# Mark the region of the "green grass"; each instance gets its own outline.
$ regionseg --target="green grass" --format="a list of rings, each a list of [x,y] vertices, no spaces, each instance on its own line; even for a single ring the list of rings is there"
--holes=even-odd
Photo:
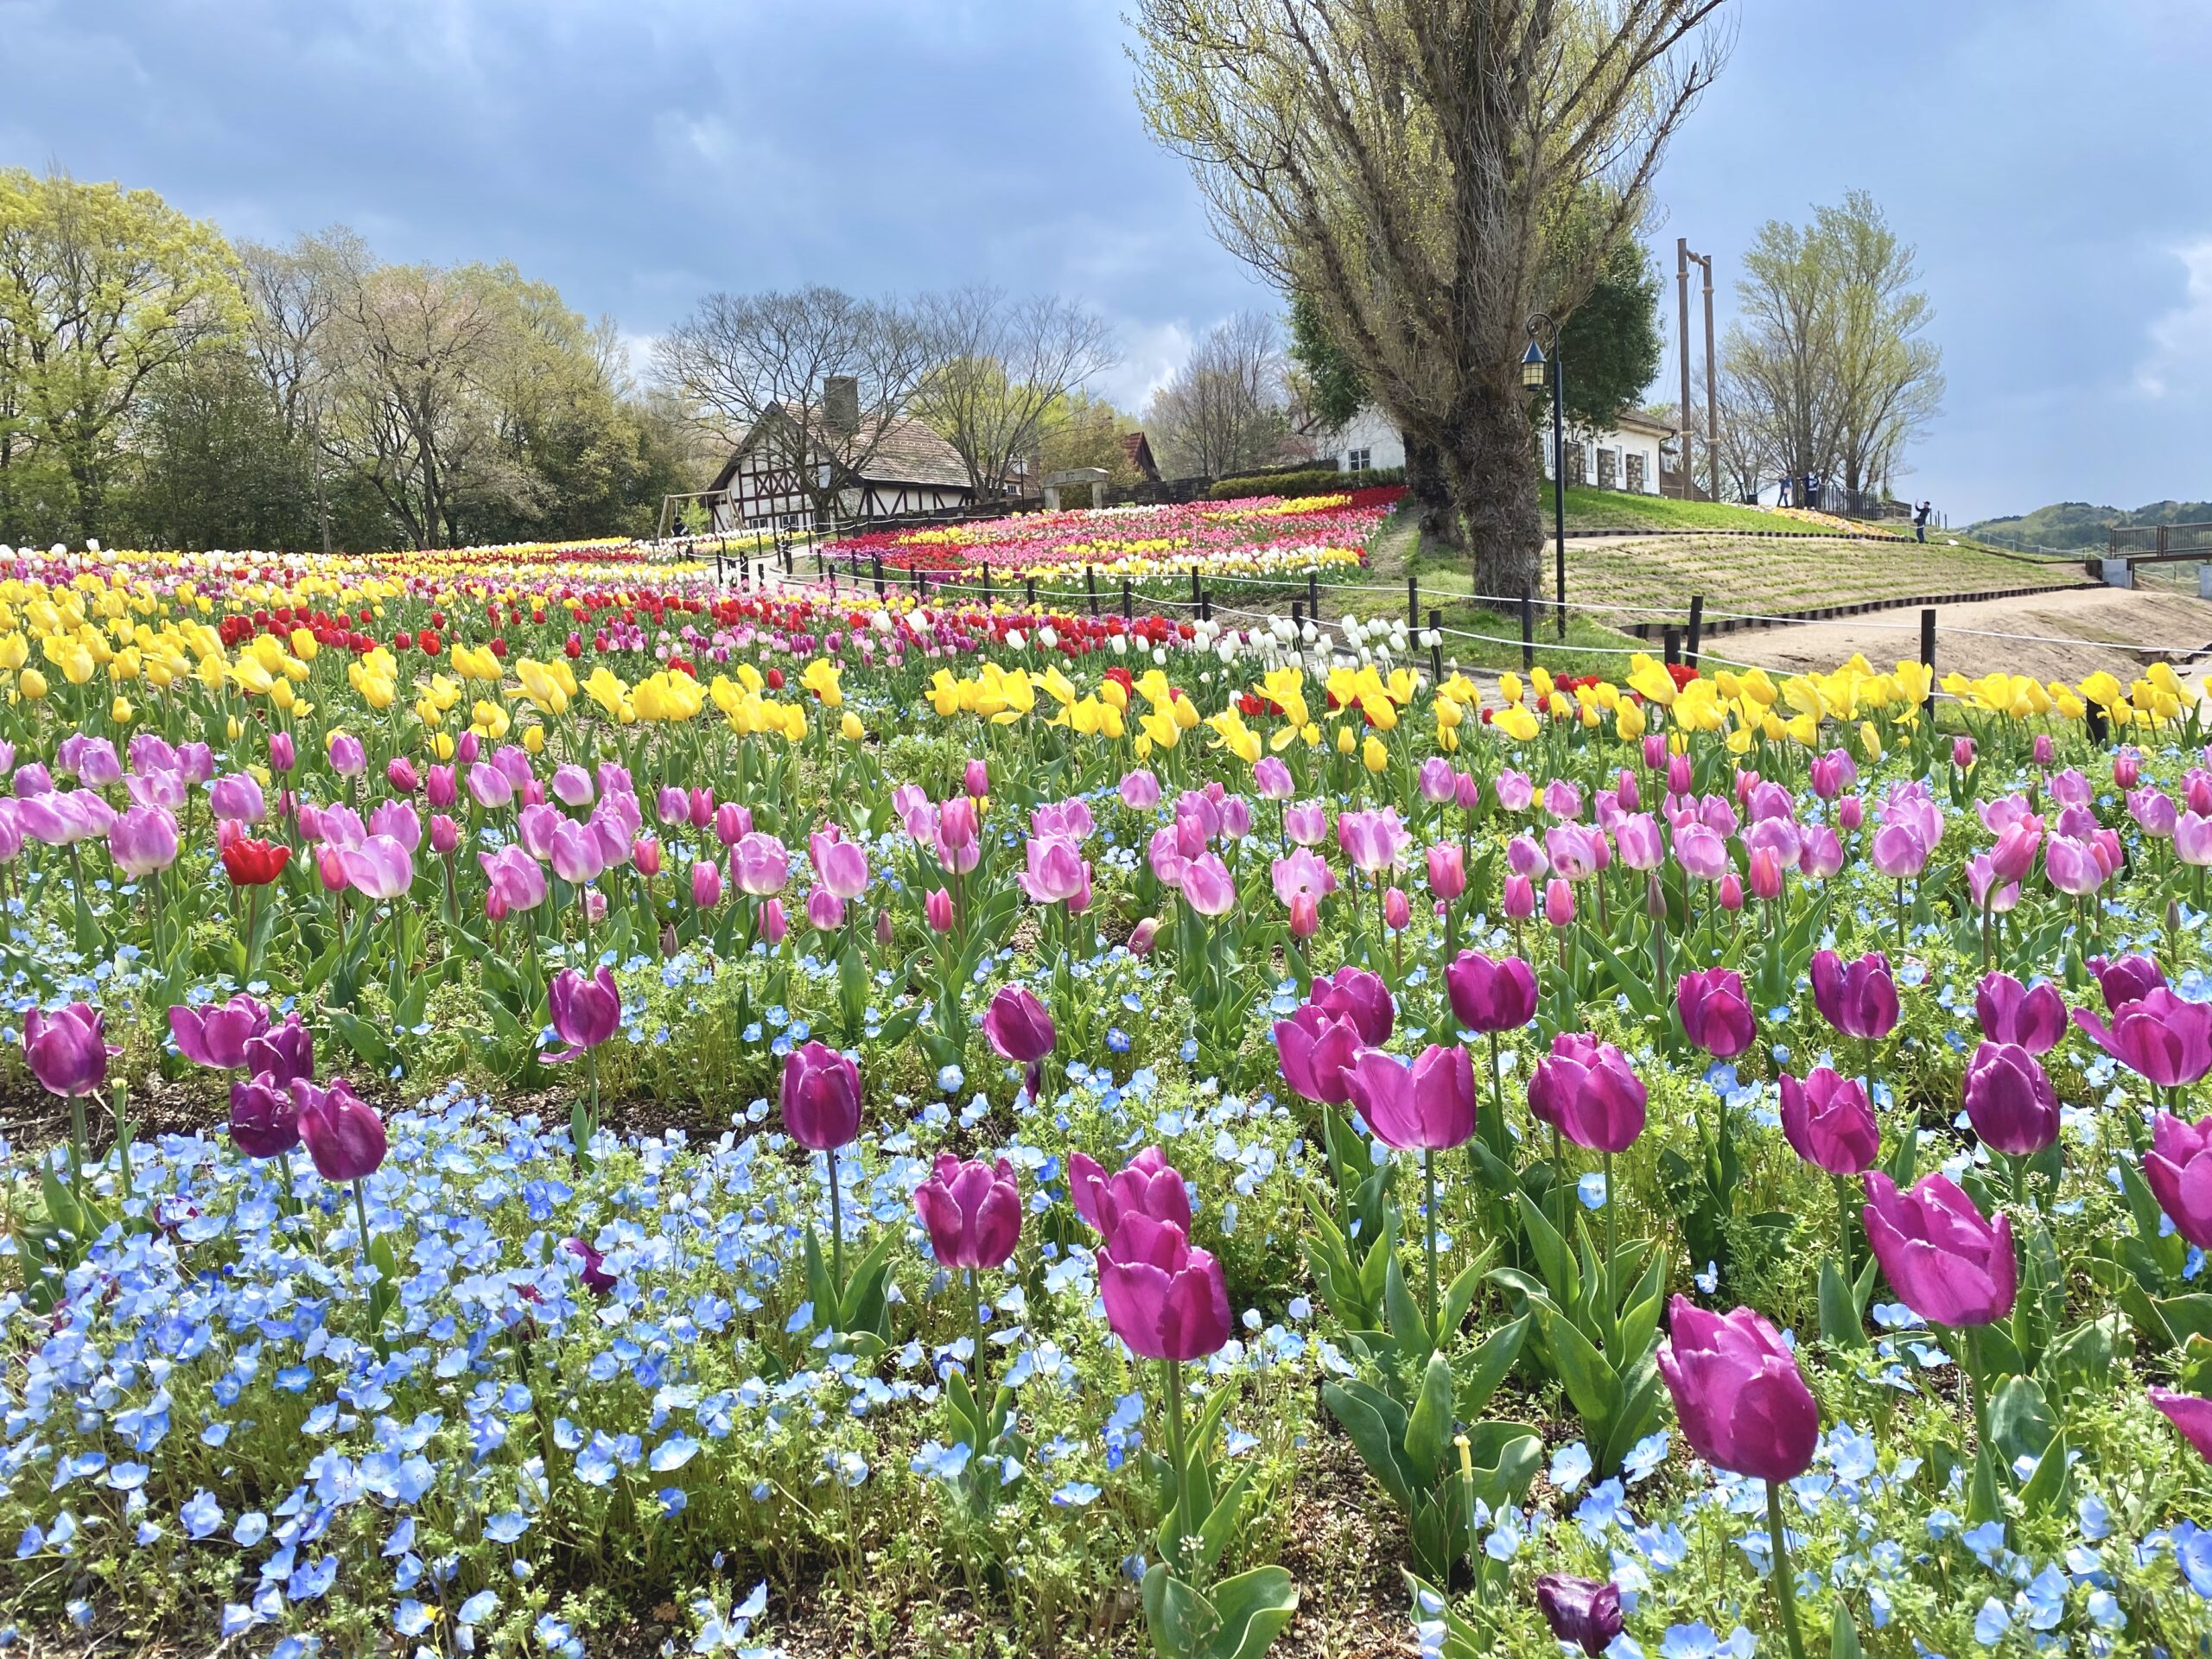
[[[1776,512],[1725,502],[1686,501],[1663,497],[1608,491],[1586,486],[1569,486],[1566,493],[1566,521],[1569,529],[1699,529],[1764,531],[1806,530],[1812,526]],[[1548,526],[1552,516],[1552,490],[1548,482],[1541,488],[1541,505]]]

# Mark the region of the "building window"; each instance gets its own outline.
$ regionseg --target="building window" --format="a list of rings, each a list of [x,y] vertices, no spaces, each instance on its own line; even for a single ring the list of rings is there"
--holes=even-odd
[[[1626,489],[1630,493],[1643,493],[1646,489],[1646,457],[1640,452],[1630,452],[1625,457]]]
[[[1598,488],[1610,490],[1616,488],[1618,453],[1609,448],[1599,448],[1598,451]]]
[[[1370,470],[1371,464],[1371,450],[1366,447],[1350,449],[1347,453],[1344,470],[1351,473],[1357,473]]]

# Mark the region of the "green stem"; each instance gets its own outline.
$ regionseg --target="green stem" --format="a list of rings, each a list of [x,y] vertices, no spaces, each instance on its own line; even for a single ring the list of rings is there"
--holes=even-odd
[[[1552,1127],[1552,1178],[1555,1196],[1556,1225],[1562,1244],[1566,1244],[1567,1206],[1561,1132],[1556,1124]]]
[[[1850,1222],[1851,1208],[1848,1185],[1843,1176],[1833,1174],[1831,1178],[1838,1209],[1839,1243],[1843,1277],[1847,1289],[1855,1289],[1855,1279],[1853,1273]]]
[[[127,1086],[119,1080],[116,1085],[114,1115],[115,1120],[115,1138],[118,1160],[120,1195],[124,1203],[128,1204],[134,1196],[131,1161],[132,1137],[127,1107],[128,1096]]]
[[[1609,1151],[1603,1154],[1603,1177],[1605,1186],[1605,1217],[1606,1247],[1605,1269],[1606,1298],[1605,1305],[1609,1310],[1616,1305],[1612,1298],[1612,1274],[1618,1254],[1618,1209],[1613,1182],[1613,1154]]]
[[[978,1273],[976,1268],[969,1268],[967,1273],[973,1347],[970,1368],[973,1394],[980,1404],[982,1399],[982,1364],[984,1348],[984,1333]],[[972,1449],[979,1457],[986,1449],[980,1446]]]
[[[1771,1572],[1777,1600],[1781,1610],[1785,1637],[1791,1659],[1805,1659],[1805,1651],[1798,1624],[1793,1569],[1789,1561],[1781,1504],[1781,1484],[1770,1479],[1766,1484],[1768,1527],[1772,1548]]]
[[[836,1151],[832,1148],[826,1152],[832,1228],[832,1266],[833,1278],[841,1298],[846,1287],[842,1268],[842,1220]]]
[[[1428,1319],[1433,1341],[1442,1342],[1442,1333],[1438,1329],[1440,1305],[1440,1301],[1437,1242],[1437,1193],[1432,1147],[1422,1149],[1422,1164],[1425,1192],[1426,1254]]]
[[[69,1147],[72,1196],[81,1198],[84,1183],[84,1166],[87,1140],[85,1108],[82,1095],[72,1095],[70,1100],[71,1136]]]
[[[1169,1414],[1170,1452],[1173,1495],[1171,1512],[1174,1531],[1168,1565],[1171,1573],[1181,1578],[1185,1540],[1188,1533],[1185,1510],[1187,1466],[1185,1461],[1183,1393],[1180,1379],[1180,1362],[1171,1358],[1164,1362],[1166,1368]]]

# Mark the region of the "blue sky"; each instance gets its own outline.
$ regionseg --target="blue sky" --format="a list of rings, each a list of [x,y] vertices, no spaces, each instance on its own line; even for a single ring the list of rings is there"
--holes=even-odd
[[[1149,146],[1135,110],[1116,0],[0,0],[0,161],[149,187],[238,236],[269,239],[344,221],[392,259],[510,259],[643,342],[707,292],[821,281],[866,292],[982,280],[1083,296],[1116,321],[1128,359],[1104,388],[1132,407],[1214,320],[1270,297],[1214,245],[1180,165]],[[1920,250],[1950,384],[1943,416],[1915,453],[1908,488],[1963,518],[2070,497],[2118,503],[2212,497],[2212,205],[2201,120],[2212,50],[2212,7],[2190,0],[1740,0],[1738,54],[1665,167],[1655,239],[1670,271],[1676,234],[1715,254],[1725,313],[1736,257],[1762,223],[1866,188]]]

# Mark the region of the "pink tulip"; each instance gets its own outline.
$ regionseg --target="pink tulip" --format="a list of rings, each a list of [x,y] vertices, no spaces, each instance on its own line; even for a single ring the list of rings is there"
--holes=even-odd
[[[1096,1162],[1080,1151],[1071,1154],[1069,1167],[1070,1198],[1079,1216],[1104,1238],[1112,1238],[1125,1215],[1139,1214],[1188,1230],[1192,1219],[1186,1184],[1157,1145],[1152,1145],[1137,1154],[1123,1169],[1109,1177]]]
[[[1099,1290],[1110,1328],[1138,1357],[1180,1362],[1201,1358],[1218,1351],[1228,1340],[1232,1326],[1224,1277],[1211,1253],[1190,1247],[1184,1229],[1141,1215],[1126,1216],[1097,1256]]]
[[[950,1153],[938,1154],[930,1176],[915,1190],[915,1206],[939,1264],[953,1269],[995,1269],[1003,1267],[1014,1254],[1020,1232],[1021,1206],[1012,1166],[1001,1156],[994,1166],[979,1161],[964,1162]]]
[[[1212,918],[1226,914],[1233,907],[1236,897],[1235,887],[1227,868],[1217,855],[1210,853],[1192,861],[1185,872],[1180,887],[1185,899],[1198,913]]]
[[[1904,1303],[1931,1325],[1984,1325],[2004,1319],[2012,1311],[2017,1290],[2017,1269],[2010,1217],[1999,1216],[1993,1227],[1957,1185],[1940,1173],[1928,1175],[1909,1192],[1901,1192],[1887,1174],[1875,1170],[1866,1176],[1867,1199],[1861,1213],[1870,1243],[1885,1278]]]
[[[1371,1048],[1361,1052],[1344,1076],[1351,1101],[1377,1138],[1399,1151],[1446,1149],[1463,1145],[1474,1133],[1476,1108],[1471,1065],[1465,1048],[1430,1046],[1410,1066],[1389,1052]]]
[[[1814,1069],[1802,1082],[1784,1072],[1780,1080],[1780,1121],[1787,1141],[1804,1162],[1838,1176],[1856,1176],[1872,1166],[1879,1153],[1879,1126],[1859,1083],[1824,1065]]]
[[[925,908],[926,925],[933,931],[939,934],[950,932],[954,924],[954,912],[950,893],[940,887],[930,892],[925,897]]]
[[[723,880],[720,864],[709,859],[694,861],[690,872],[690,893],[696,907],[702,910],[713,909],[720,904],[723,895]]]
[[[1428,887],[1437,898],[1447,903],[1457,899],[1465,893],[1467,882],[1462,849],[1457,842],[1444,842],[1429,847],[1426,856]]]
[[[1544,910],[1547,924],[1556,929],[1566,929],[1575,920],[1576,906],[1573,887],[1566,879],[1555,877],[1547,882],[1544,898]]]
[[[1669,1338],[1657,1351],[1658,1368],[1675,1403],[1686,1440],[1705,1462],[1733,1474],[1770,1482],[1791,1481],[1811,1466],[1820,1433],[1818,1408],[1789,1350],[1774,1326],[1749,1308],[1738,1307],[1726,1316],[1702,1310],[1678,1294],[1670,1302]]]

